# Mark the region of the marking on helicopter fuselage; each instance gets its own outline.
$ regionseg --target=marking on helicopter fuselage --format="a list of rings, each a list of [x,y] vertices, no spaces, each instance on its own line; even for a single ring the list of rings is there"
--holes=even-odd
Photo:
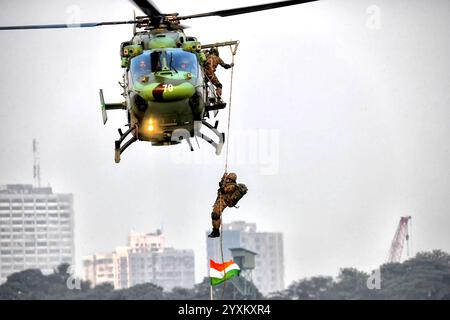
[[[163,94],[165,91],[165,89],[164,84],[160,84],[152,90],[152,94],[155,100],[160,102],[164,101]]]

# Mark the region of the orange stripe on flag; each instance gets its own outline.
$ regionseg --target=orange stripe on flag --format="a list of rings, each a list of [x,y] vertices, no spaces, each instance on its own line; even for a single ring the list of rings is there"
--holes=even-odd
[[[227,261],[222,264],[214,262],[211,258],[210,260],[210,267],[215,269],[220,272],[224,271],[227,267],[233,264],[235,263],[231,260]]]

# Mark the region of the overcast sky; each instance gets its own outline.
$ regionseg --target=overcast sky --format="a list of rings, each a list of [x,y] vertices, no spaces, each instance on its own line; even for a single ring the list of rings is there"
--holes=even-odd
[[[257,223],[259,231],[284,232],[285,285],[302,277],[316,275],[336,275],[341,267],[354,267],[369,271],[385,261],[400,216],[413,215],[412,245],[414,251],[437,249],[450,250],[450,148],[450,90],[450,2],[446,0],[424,1],[336,1],[331,0],[227,18],[208,18],[186,21],[192,27],[185,32],[206,43],[235,39],[241,41],[235,63],[229,167],[250,190],[237,209],[226,209],[223,221],[242,220]],[[200,141],[200,149],[191,153],[185,143],[170,147],[152,147],[146,142],[135,143],[124,154],[121,164],[114,164],[114,141],[126,121],[125,112],[111,112],[106,127],[102,123],[97,90],[103,88],[107,102],[121,102],[119,82],[121,75],[119,45],[132,37],[131,25],[70,30],[4,31],[0,33],[1,119],[0,184],[32,182],[32,139],[36,138],[40,145],[42,180],[57,192],[75,194],[76,254],[79,272],[83,255],[113,251],[116,246],[123,245],[130,230],[150,232],[163,225],[168,244],[181,249],[195,249],[197,282],[207,275],[205,231],[210,229],[210,214],[219,179],[224,171],[224,154],[218,158],[207,143]],[[78,1],[11,1],[1,0],[0,25],[55,23],[103,21],[131,19],[134,6],[126,0]],[[161,11],[188,14],[261,3],[266,1],[173,0],[156,2]],[[217,73],[224,84],[224,97],[228,96],[230,71],[221,70]],[[219,129],[226,130],[226,112],[221,112]],[[229,49],[220,51],[225,61],[230,62]]]

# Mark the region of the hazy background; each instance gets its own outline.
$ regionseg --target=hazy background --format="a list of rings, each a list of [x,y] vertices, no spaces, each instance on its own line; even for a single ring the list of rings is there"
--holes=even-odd
[[[336,275],[339,267],[353,266],[363,270],[374,268],[385,261],[400,216],[413,215],[412,245],[414,251],[436,249],[450,250],[450,150],[450,91],[450,1],[334,1],[330,0],[228,18],[207,18],[188,21],[187,35],[195,35],[203,44],[233,39],[241,41],[235,63],[229,167],[250,190],[237,209],[226,209],[223,221],[242,220],[256,223],[260,231],[284,232],[285,247],[285,285],[302,277],[322,274]],[[131,25],[70,30],[5,31],[0,33],[0,73],[1,77],[0,104],[0,183],[32,183],[32,138],[39,140],[43,185],[50,183],[55,192],[75,194],[76,254],[79,273],[83,255],[112,251],[117,245],[125,245],[129,230],[151,232],[162,225],[169,245],[195,250],[197,282],[207,275],[205,233],[210,227],[210,211],[224,164],[224,154],[217,158],[208,143],[200,141],[201,149],[191,153],[185,143],[171,147],[151,147],[149,143],[139,142],[127,149],[120,165],[114,163],[114,141],[126,121],[125,112],[110,112],[107,127],[102,124],[97,89],[103,88],[107,102],[121,101],[119,82],[121,75],[119,45],[133,36]],[[0,25],[59,23],[71,22],[78,17],[83,22],[131,19],[134,6],[126,0],[78,1],[1,1]],[[184,1],[157,1],[162,12],[196,13],[262,3],[271,1]],[[228,95],[230,72],[220,69],[218,74],[224,85],[224,97]],[[229,48],[223,48],[220,53],[226,62],[230,62]],[[226,112],[222,112],[219,128],[226,130]]]

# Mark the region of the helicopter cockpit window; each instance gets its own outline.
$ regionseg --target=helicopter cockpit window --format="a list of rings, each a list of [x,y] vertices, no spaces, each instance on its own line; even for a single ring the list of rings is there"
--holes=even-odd
[[[144,84],[154,79],[154,73],[160,71],[171,71],[175,74],[186,75],[185,79],[198,78],[198,64],[196,54],[179,49],[169,49],[162,51],[147,51],[137,56],[132,59],[130,69],[133,81],[134,82],[139,82]]]
[[[198,77],[198,65],[196,56],[192,53],[180,50],[167,51],[168,56],[167,58],[170,64],[170,68],[175,70],[181,72],[191,73],[193,77]]]
[[[152,72],[161,71],[162,66],[161,59],[162,52],[158,51],[153,52],[146,52],[136,57],[131,60],[131,66],[130,68],[132,76],[134,82],[140,82],[144,83],[149,81],[152,76]]]

